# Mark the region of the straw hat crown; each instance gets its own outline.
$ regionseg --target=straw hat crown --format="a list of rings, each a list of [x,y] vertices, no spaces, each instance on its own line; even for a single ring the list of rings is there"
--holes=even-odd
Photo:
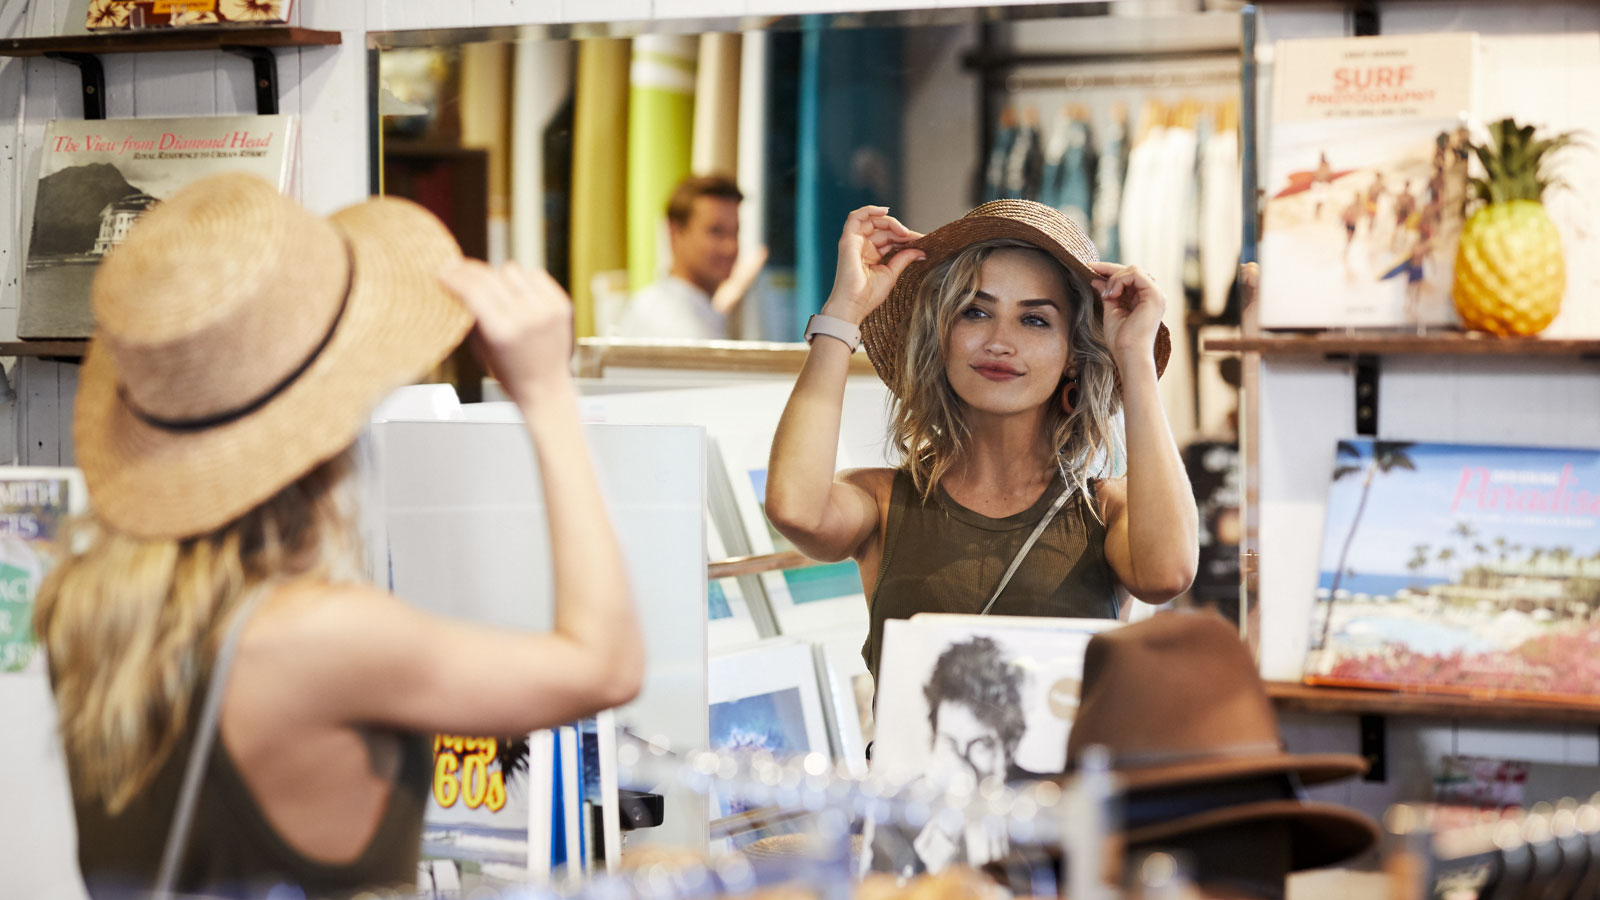
[[[224,414],[258,400],[302,365],[328,334],[346,299],[352,264],[342,238],[330,224],[294,203],[280,202],[272,185],[256,179],[220,178],[178,204],[159,204],[137,224],[137,242],[108,256],[91,291],[97,339],[113,357],[126,403],[156,419],[181,422]]]
[[[961,218],[933,230],[908,246],[925,252],[925,258],[908,264],[883,303],[866,316],[860,327],[863,344],[879,376],[891,390],[898,393],[909,320],[922,281],[933,268],[976,243],[996,239],[1008,239],[1026,242],[1048,253],[1069,270],[1086,281],[1100,277],[1086,264],[1100,261],[1093,243],[1070,217],[1053,207],[1027,200],[1005,199],[984,202]],[[1153,348],[1158,376],[1163,372],[1171,351],[1170,335],[1164,323],[1158,329]]]
[[[210,532],[240,516],[353,443],[374,404],[386,393],[428,371],[455,347],[473,324],[471,315],[437,280],[444,266],[462,255],[450,233],[430,212],[408,201],[377,197],[323,218],[304,209],[256,176],[224,173],[192,182],[145,215],[98,269],[91,294],[97,327],[79,379],[74,415],[74,443],[95,513],[104,523],[136,537],[172,539]]]

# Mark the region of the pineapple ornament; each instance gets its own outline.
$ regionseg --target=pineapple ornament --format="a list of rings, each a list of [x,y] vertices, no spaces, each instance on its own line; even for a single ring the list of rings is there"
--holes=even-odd
[[[1558,313],[1566,285],[1566,269],[1560,234],[1541,201],[1547,188],[1564,184],[1548,175],[1544,166],[1551,156],[1575,140],[1570,132],[1535,141],[1533,125],[1521,126],[1508,117],[1489,125],[1490,141],[1472,146],[1484,168],[1484,177],[1471,179],[1472,195],[1483,202],[1463,226],[1456,259],[1452,297],[1464,326],[1501,335],[1532,336],[1548,326]]]

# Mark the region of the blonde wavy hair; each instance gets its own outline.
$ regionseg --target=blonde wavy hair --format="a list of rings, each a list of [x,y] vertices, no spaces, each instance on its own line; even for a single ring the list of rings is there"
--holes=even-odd
[[[1114,363],[1104,336],[1095,293],[1087,281],[1032,244],[1011,238],[977,242],[931,268],[919,284],[906,327],[905,353],[891,406],[889,437],[925,501],[971,439],[962,401],[955,393],[944,371],[952,325],[978,292],[983,263],[998,249],[1022,249],[1037,253],[1060,272],[1068,294],[1069,359],[1078,367],[1077,399],[1070,417],[1055,400],[1047,404],[1045,423],[1062,468],[1079,490],[1087,490],[1088,479],[1110,474],[1115,460],[1121,458],[1123,437],[1117,416],[1122,404]]]
[[[210,533],[173,540],[146,540],[123,534],[88,516],[67,525],[58,545],[64,557],[40,586],[33,625],[47,653],[73,790],[79,799],[100,801],[111,815],[122,811],[163,765],[186,726],[197,690],[210,670],[231,613],[253,588],[301,576],[344,582],[362,577],[355,483],[357,456],[353,447],[311,471],[241,517]]]

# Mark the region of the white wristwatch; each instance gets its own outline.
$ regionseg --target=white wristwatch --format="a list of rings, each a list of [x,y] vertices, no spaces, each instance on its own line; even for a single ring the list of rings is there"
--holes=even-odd
[[[822,335],[834,338],[845,343],[852,354],[860,347],[861,339],[859,327],[841,318],[818,313],[811,316],[804,334],[805,341],[810,344],[815,336]]]

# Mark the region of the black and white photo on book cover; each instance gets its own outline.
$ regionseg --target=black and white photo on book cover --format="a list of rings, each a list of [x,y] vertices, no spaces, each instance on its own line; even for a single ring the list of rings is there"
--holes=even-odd
[[[1278,41],[1274,48],[1272,116],[1264,185],[1267,197],[1261,239],[1260,325],[1267,328],[1396,327],[1447,326],[1457,322],[1451,293],[1456,252],[1467,203],[1477,35],[1470,33]]]
[[[88,337],[91,332],[90,287],[100,260],[115,250],[143,214],[188,183],[208,175],[240,171],[254,174],[287,191],[293,159],[295,117],[285,115],[49,121],[46,126],[29,239],[17,330],[22,339],[63,339]]]
[[[1118,620],[947,615],[924,615],[886,622],[878,688],[871,771],[900,786],[924,781],[939,790],[971,790],[990,780],[1014,781],[1057,775],[1067,770],[1066,741],[1077,709],[1084,654],[1092,635],[1119,625]],[[1010,847],[1006,834],[976,826],[962,827],[937,817],[915,832],[871,823],[862,868],[905,875],[938,871],[953,864],[981,865],[1004,856]]]

